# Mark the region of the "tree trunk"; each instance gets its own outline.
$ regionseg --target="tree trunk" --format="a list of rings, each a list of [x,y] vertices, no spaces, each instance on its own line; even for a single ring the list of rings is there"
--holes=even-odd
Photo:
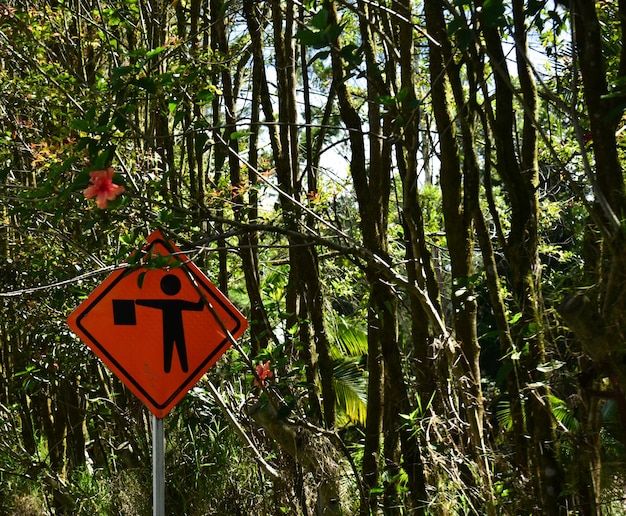
[[[522,315],[514,330],[521,346],[524,328],[536,328],[533,336],[525,339],[529,345],[529,355],[523,357],[521,370],[529,373],[521,380],[525,389],[527,384],[533,385],[525,406],[527,413],[527,430],[531,437],[528,471],[535,484],[536,495],[541,502],[542,509],[548,514],[558,514],[561,510],[560,462],[556,441],[556,433],[549,398],[549,390],[543,374],[537,370],[537,366],[545,361],[545,352],[543,339],[540,294],[540,266],[538,256],[538,205],[537,192],[538,176],[536,128],[537,120],[537,93],[528,64],[525,22],[523,2],[516,0],[513,5],[515,27],[516,53],[524,118],[522,148],[515,149],[515,111],[513,103],[514,92],[508,71],[499,33],[495,27],[485,27],[484,32],[486,47],[495,71],[496,92],[495,97],[495,116],[492,120],[497,160],[497,171],[502,179],[509,197],[511,208],[510,230],[504,251],[507,258],[512,291]],[[520,436],[515,442],[524,442]]]
[[[368,17],[369,7],[364,1],[359,7],[362,14],[360,19],[368,81],[367,93],[369,98],[369,163],[366,158],[365,134],[357,111],[344,81],[344,62],[339,52],[341,45],[339,41],[333,42],[332,59],[332,68],[341,118],[349,133],[351,148],[350,171],[358,203],[363,244],[369,251],[387,261],[387,233],[391,170],[391,142],[383,137],[383,130],[390,131],[389,121],[383,122],[376,97],[383,93],[371,38],[371,21]],[[389,303],[388,297],[382,294],[383,287],[378,273],[373,267],[367,271],[367,278],[370,285],[370,296],[368,322],[368,364],[369,368],[368,413],[363,470],[366,488],[371,489],[377,484],[378,472],[375,460],[380,450],[380,437],[375,435],[381,427],[382,410],[378,410],[374,405],[383,402],[380,396],[380,379],[384,378],[384,391],[385,403],[394,404],[394,408],[389,407],[383,427],[385,435],[392,439],[398,436],[403,447],[405,467],[409,479],[410,493],[418,515],[427,497],[419,447],[402,432],[408,429],[400,420],[399,414],[408,414],[411,410],[401,365],[400,350],[395,327],[397,315],[395,303]],[[385,451],[392,456],[385,456],[386,467],[390,472],[397,471],[399,467],[396,449],[392,442],[386,444]],[[329,13],[328,24],[338,23],[335,3],[326,2],[325,7]],[[378,510],[376,496],[370,496],[370,510],[375,514]],[[367,514],[366,509],[362,507],[361,514]],[[382,355],[382,361],[374,358]]]
[[[428,0],[425,4],[426,24],[429,32],[437,42],[430,40],[430,73],[434,116],[439,135],[441,150],[441,166],[440,177],[445,227],[452,272],[452,300],[456,338],[460,345],[461,356],[460,390],[466,417],[470,426],[469,438],[472,444],[472,454],[479,467],[479,475],[485,483],[485,495],[492,499],[491,478],[491,468],[487,459],[483,428],[484,407],[481,383],[480,354],[477,332],[477,309],[472,278],[474,253],[473,230],[473,218],[478,200],[478,166],[475,151],[476,143],[473,114],[469,109],[476,91],[476,84],[468,67],[470,99],[465,100],[460,75],[460,67],[455,66],[451,45],[448,38],[441,2]],[[463,145],[463,164],[460,157],[452,108],[453,97],[456,101]],[[493,513],[493,499],[487,509]]]

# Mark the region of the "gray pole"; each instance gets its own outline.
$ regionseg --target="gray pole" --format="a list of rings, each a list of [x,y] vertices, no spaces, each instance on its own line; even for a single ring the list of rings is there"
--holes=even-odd
[[[152,427],[153,433],[153,516],[165,516],[165,505],[164,501],[165,481],[164,438],[164,432],[163,419],[153,415]]]

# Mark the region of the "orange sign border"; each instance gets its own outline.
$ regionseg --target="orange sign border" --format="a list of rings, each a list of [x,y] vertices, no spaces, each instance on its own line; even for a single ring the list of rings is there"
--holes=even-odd
[[[150,394],[99,341],[81,322],[98,303],[127,276],[143,269],[150,270],[146,267],[125,267],[110,274],[69,316],[67,320],[69,326],[128,388],[146,405],[155,416],[162,418],[176,405],[231,345],[231,341],[227,335],[196,368],[188,372],[178,388],[162,404],[154,399]],[[195,288],[199,290],[209,303],[219,305],[232,320],[233,324],[222,322],[234,340],[242,335],[247,327],[247,320],[228,299],[222,292],[217,289],[200,269],[183,254],[172,242],[165,239],[159,231],[155,230],[147,239],[148,244],[141,249],[148,255],[153,247],[161,245],[180,260],[190,282],[196,281]]]

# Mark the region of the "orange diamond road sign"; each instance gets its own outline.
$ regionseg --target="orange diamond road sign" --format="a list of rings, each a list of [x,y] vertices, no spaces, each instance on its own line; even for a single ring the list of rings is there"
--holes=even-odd
[[[171,242],[164,239],[160,232],[156,231],[149,236],[138,260],[136,255],[129,256],[129,262],[138,263],[117,270],[105,279],[68,317],[68,325],[131,391],[159,418],[163,418],[187,393],[231,345],[231,337],[236,339],[243,334],[247,326],[246,319],[191,261]]]

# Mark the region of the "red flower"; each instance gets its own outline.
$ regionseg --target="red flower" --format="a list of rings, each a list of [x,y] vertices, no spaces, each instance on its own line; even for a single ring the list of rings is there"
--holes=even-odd
[[[270,368],[272,362],[268,360],[264,364],[260,364],[256,366],[256,372],[259,379],[255,378],[254,383],[255,386],[266,386],[266,380],[273,377],[273,372]]]
[[[90,199],[95,197],[98,208],[105,209],[108,207],[108,201],[111,201],[126,190],[124,186],[114,184],[113,181],[114,169],[110,167],[105,170],[94,171],[90,172],[90,181],[92,184],[87,188],[83,192],[85,198]]]

